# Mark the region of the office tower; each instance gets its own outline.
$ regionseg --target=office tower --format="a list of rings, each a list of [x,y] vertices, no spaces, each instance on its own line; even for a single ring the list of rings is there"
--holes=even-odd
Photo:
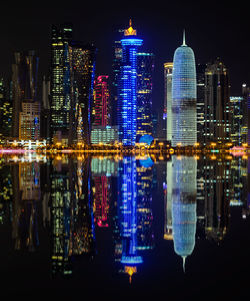
[[[62,140],[63,137],[67,143],[69,132],[69,123],[70,101],[70,78],[69,55],[69,43],[72,39],[72,24],[62,24],[60,25],[52,25],[51,48],[51,64],[50,69],[51,91],[51,120],[50,127],[51,140],[55,143]]]
[[[118,93],[118,115],[119,137],[121,143],[125,146],[134,146],[136,142],[137,112],[137,57],[138,49],[142,44],[143,41],[136,36],[137,34],[133,28],[130,19],[130,24],[128,29],[124,31],[124,37],[121,41],[122,49],[122,61],[120,70],[119,74]]]
[[[124,157],[122,161],[119,162],[118,193],[119,214],[120,230],[122,242],[122,250],[121,263],[124,267],[124,272],[130,276],[130,282],[132,276],[137,270],[137,266],[142,263],[142,257],[138,254],[137,245],[138,247],[137,234],[137,183],[136,162],[135,157]]]
[[[244,83],[242,86],[242,90],[243,102],[242,107],[243,105],[243,122],[242,127],[243,141],[249,145],[250,145],[250,105],[250,87],[248,86]]]
[[[172,229],[173,233],[174,249],[177,254],[182,257],[183,261],[183,268],[185,272],[185,263],[187,256],[191,255],[194,249],[195,245],[196,223],[196,199],[197,185],[196,181],[197,167],[197,163],[196,158],[192,157],[179,157],[173,156],[172,160]]]
[[[74,144],[81,143],[85,145],[90,145],[91,127],[91,107],[93,104],[93,90],[95,71],[96,52],[96,48],[91,44],[87,45],[80,42],[76,42],[72,41],[69,46],[69,55],[70,77],[71,82],[70,83],[71,90],[70,93],[71,102],[70,107],[70,119],[69,144]]]
[[[41,117],[40,136],[41,138],[47,140],[48,144],[50,141],[50,80],[46,79],[46,78],[44,75],[42,82],[42,94],[41,113]]]
[[[165,123],[166,135],[166,139],[169,141],[173,140],[172,139],[172,81],[173,63],[171,62],[166,62],[168,63],[164,63],[164,112],[163,119],[167,121]]]
[[[137,55],[137,124],[136,137],[137,143],[143,135],[152,135],[152,91],[153,85],[152,81],[154,68],[154,56],[152,53],[138,52]]]
[[[192,49],[186,45],[185,38],[185,32],[183,35],[183,44],[177,48],[174,54],[173,66],[172,89],[172,145],[175,146],[179,145],[183,146],[187,146],[194,145],[197,141],[197,129],[196,98],[197,94],[196,79],[196,70],[194,53]]]
[[[197,140],[202,146],[204,143],[204,126],[205,118],[204,120],[205,104],[205,70],[207,66],[206,64],[197,64],[196,68],[197,84],[197,102],[196,106],[197,112]]]
[[[94,84],[94,92],[92,112],[93,116],[93,120],[92,125],[102,126],[107,127],[105,126],[110,125],[110,98],[109,85],[108,80],[109,82],[109,76],[105,75],[100,75],[95,79]]]
[[[3,78],[0,78],[0,139],[3,139],[11,136],[12,114],[12,99],[11,101],[9,90]]]
[[[235,146],[242,145],[243,142],[244,144],[243,125],[243,97],[240,96],[236,97],[232,97],[234,96],[230,97],[230,110],[232,114],[231,133],[230,140]]]
[[[113,48],[112,68],[111,85],[111,118],[112,116],[111,124],[114,125],[118,125],[118,84],[119,80],[120,68],[122,61],[122,49],[121,38],[124,34],[124,29],[118,29],[120,30],[116,30],[116,40],[114,41]]]
[[[224,64],[217,58],[213,63],[208,64],[205,73],[205,98],[204,133],[205,143],[208,144],[211,142],[215,142],[222,143],[229,142],[230,138],[231,126],[231,121],[229,91],[229,78],[228,71]]]
[[[24,139],[23,137],[29,137],[28,139],[39,139],[40,123],[40,105],[37,99],[38,64],[39,60],[34,51],[29,51],[21,53],[16,52],[14,56],[15,60],[14,64],[12,66],[12,86],[13,108],[13,117],[12,132],[13,138]]]

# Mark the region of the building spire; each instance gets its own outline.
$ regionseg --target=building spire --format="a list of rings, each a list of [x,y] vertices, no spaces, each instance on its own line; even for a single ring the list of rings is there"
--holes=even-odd
[[[185,274],[185,266],[186,256],[182,256],[183,262],[183,270]],[[184,46],[185,46],[185,45],[184,44]]]
[[[130,18],[129,23],[129,28],[124,31],[124,35],[127,36],[136,36],[136,34],[137,34],[135,29],[133,29],[132,25],[132,21]]]
[[[183,31],[183,42],[182,46],[188,46],[186,45],[185,34],[185,28]]]

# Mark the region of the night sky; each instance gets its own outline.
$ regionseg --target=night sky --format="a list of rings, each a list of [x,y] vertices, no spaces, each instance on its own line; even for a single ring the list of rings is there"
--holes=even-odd
[[[72,22],[74,27],[74,39],[94,43],[98,49],[96,70],[97,74],[111,74],[112,54],[112,43],[115,39],[115,29],[128,27],[129,18],[132,18],[133,26],[137,31],[138,36],[144,40],[144,50],[153,52],[155,57],[154,97],[153,102],[154,107],[161,107],[163,100],[163,62],[172,61],[175,49],[182,44],[182,30],[186,29],[186,42],[194,51],[197,63],[206,63],[219,56],[230,72],[231,90],[231,95],[240,95],[242,82],[250,83],[249,55],[250,51],[249,32],[249,19],[246,1],[234,1],[232,5],[229,1],[202,1],[195,3],[188,1],[149,1],[102,1],[100,5],[98,1],[72,1],[43,1],[23,2],[21,7],[12,2],[1,4],[0,13],[0,33],[1,39],[0,76],[7,76],[11,74],[11,67],[14,51],[34,49],[40,58],[40,74],[48,74],[50,32],[51,24],[57,24],[65,22]]]

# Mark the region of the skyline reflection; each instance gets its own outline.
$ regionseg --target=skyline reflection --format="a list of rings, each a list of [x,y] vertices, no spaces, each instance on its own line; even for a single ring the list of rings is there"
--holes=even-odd
[[[90,156],[57,155],[49,157],[33,154],[29,156],[1,156],[0,161],[0,182],[1,186],[0,203],[0,227],[8,227],[11,231],[11,238],[14,252],[34,253],[39,251],[44,240],[40,240],[41,233],[47,237],[47,246],[42,246],[49,251],[50,270],[48,276],[65,276],[76,275],[79,262],[94,262],[99,255],[100,245],[104,241],[99,241],[100,235],[111,233],[112,240],[105,241],[111,251],[112,262],[117,274],[126,274],[131,284],[133,274],[140,275],[149,257],[159,246],[159,233],[163,233],[160,240],[172,247],[177,259],[177,270],[181,268],[186,273],[192,268],[188,258],[194,257],[197,240],[202,240],[219,246],[233,226],[231,219],[231,210],[235,208],[240,209],[239,219],[247,219],[250,211],[249,196],[249,158],[235,157],[227,157],[214,160],[210,158],[173,155],[169,158],[158,158],[147,156],[108,156],[104,157]],[[163,219],[159,218],[159,210],[154,210],[158,205],[163,207]],[[178,263],[182,257],[182,265]]]

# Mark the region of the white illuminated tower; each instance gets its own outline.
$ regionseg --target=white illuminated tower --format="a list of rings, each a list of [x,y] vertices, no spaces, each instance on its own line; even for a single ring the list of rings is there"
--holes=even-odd
[[[183,146],[194,145],[197,141],[197,125],[196,100],[197,96],[196,77],[196,70],[194,53],[192,49],[186,45],[185,38],[185,31],[183,37],[183,44],[177,48],[174,54],[173,66],[172,87],[172,140],[171,140],[173,147],[178,145]]]

